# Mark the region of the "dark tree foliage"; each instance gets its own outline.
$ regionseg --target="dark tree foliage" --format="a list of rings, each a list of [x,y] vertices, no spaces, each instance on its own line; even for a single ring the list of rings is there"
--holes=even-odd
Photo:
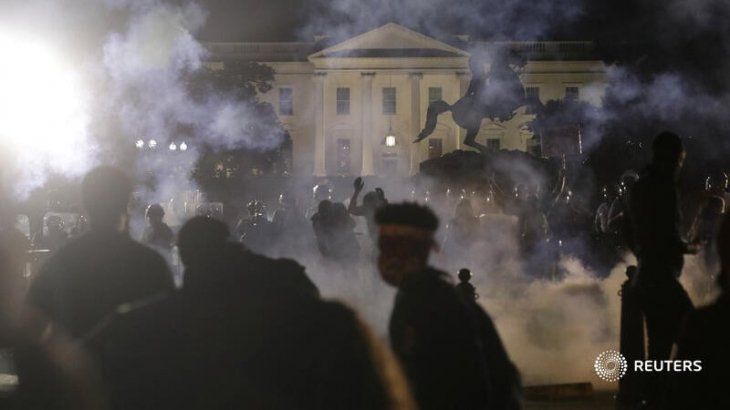
[[[193,176],[197,183],[212,197],[225,197],[234,186],[241,184],[243,179],[265,175],[284,175],[290,171],[291,139],[283,128],[273,107],[267,102],[259,100],[258,95],[271,90],[275,71],[270,67],[260,63],[234,60],[225,62],[223,68],[206,67],[189,80],[191,93],[195,99],[204,99],[211,95],[216,95],[246,105],[249,116],[240,144],[234,144],[226,149],[218,149],[212,146],[204,146]],[[283,142],[276,148],[257,146],[246,141],[269,141],[273,139]]]

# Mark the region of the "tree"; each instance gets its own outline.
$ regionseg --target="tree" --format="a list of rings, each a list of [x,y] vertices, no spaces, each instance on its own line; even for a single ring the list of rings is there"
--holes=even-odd
[[[290,150],[291,140],[283,128],[273,107],[267,102],[261,101],[258,96],[271,90],[275,72],[271,67],[255,62],[232,60],[223,63],[223,68],[207,67],[194,75],[190,81],[190,91],[193,98],[202,100],[211,95],[216,95],[246,106],[250,117],[257,120],[247,123],[240,143],[222,149],[211,144],[203,144],[200,157],[192,176],[205,192],[216,197],[226,196],[232,185],[240,185],[242,179],[263,175],[288,174],[290,165]],[[275,133],[282,144],[272,148],[256,148],[246,144],[245,141],[261,141],[271,137]]]

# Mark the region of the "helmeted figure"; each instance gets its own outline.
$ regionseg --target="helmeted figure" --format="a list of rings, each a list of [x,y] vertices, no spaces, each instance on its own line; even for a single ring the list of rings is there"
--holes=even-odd
[[[706,269],[712,276],[718,267],[717,252],[715,248],[715,240],[717,236],[719,227],[726,207],[725,196],[728,185],[728,176],[723,172],[713,172],[705,178],[705,198],[699,209],[691,228],[689,235],[693,242],[701,244],[702,248],[701,250]]]
[[[263,201],[257,200],[252,200],[247,205],[248,217],[240,221],[236,229],[236,233],[240,236],[240,241],[248,248],[255,252],[262,253],[266,253],[272,241],[273,231],[271,222],[267,219],[266,212],[266,207]]]
[[[41,232],[41,236],[40,240],[34,241],[34,246],[37,248],[47,249],[54,253],[61,248],[69,240],[69,236],[66,230],[64,221],[59,215],[50,215],[46,220],[47,235]]]
[[[312,230],[304,214],[299,208],[296,200],[290,193],[282,193],[279,197],[279,207],[275,212],[272,219],[271,224],[274,239],[277,248],[281,254],[290,255],[306,248],[311,245],[313,239]]]
[[[607,235],[611,233],[611,221],[612,207],[618,195],[614,187],[607,185],[602,187],[601,192],[601,201],[595,212],[594,221],[594,231],[599,234],[603,235]]]
[[[331,201],[332,197],[333,189],[329,183],[324,182],[316,185],[312,188],[312,201],[309,208],[306,213],[305,217],[310,218],[318,211],[318,207],[321,202],[326,200]]]
[[[447,234],[445,244],[445,248],[451,251],[467,251],[478,239],[480,233],[479,218],[475,213],[470,198],[465,198],[460,200],[456,207],[454,216],[449,222],[447,226]]]

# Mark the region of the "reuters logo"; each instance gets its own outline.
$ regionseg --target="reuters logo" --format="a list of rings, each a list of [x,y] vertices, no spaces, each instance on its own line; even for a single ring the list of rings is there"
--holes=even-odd
[[[599,354],[594,363],[594,369],[599,378],[606,381],[613,382],[617,381],[625,375],[628,366],[625,357],[618,352],[613,350],[609,350]]]

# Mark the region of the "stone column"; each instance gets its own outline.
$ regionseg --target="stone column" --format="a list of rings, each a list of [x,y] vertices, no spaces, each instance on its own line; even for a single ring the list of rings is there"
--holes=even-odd
[[[421,154],[423,150],[421,145],[423,142],[416,144],[411,143],[420,132],[423,125],[421,121],[421,104],[420,81],[423,77],[422,73],[410,73],[411,87],[411,123],[410,134],[407,138],[401,139],[401,143],[405,144],[409,147],[410,155],[410,159],[409,176],[418,173],[420,163],[422,158]]]
[[[326,176],[325,152],[326,148],[325,121],[325,86],[326,72],[315,72],[313,78],[315,85],[314,101],[315,109],[315,125],[314,148],[314,161],[313,176]]]
[[[361,72],[362,80],[361,117],[362,123],[361,130],[362,152],[362,163],[361,176],[367,176],[374,175],[373,146],[373,127],[372,104],[372,85],[375,72]]]
[[[457,72],[456,75],[458,79],[459,83],[459,94],[458,98],[462,98],[468,89],[469,83],[471,79],[470,72],[465,71],[461,72]],[[456,145],[457,149],[462,149],[462,144],[466,135],[466,130],[462,128],[456,124],[458,132]]]

